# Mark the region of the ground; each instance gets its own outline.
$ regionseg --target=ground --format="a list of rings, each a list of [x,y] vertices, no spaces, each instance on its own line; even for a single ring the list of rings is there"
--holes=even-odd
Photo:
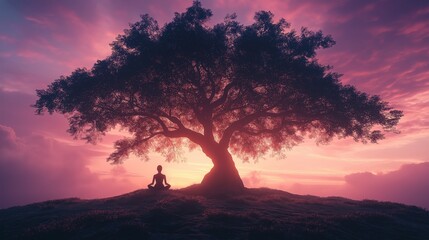
[[[116,197],[91,200],[83,200],[75,198],[43,202],[0,210],[0,239],[169,239],[378,239],[429,239],[429,212],[421,208],[394,203],[372,201],[368,200],[357,201],[336,197],[323,198],[312,196],[300,196],[277,190],[267,189],[246,189],[243,193],[220,196],[202,196],[190,188],[160,192],[140,190]]]

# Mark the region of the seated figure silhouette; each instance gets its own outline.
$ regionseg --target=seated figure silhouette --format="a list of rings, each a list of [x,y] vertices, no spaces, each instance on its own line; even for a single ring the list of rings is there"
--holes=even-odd
[[[166,176],[160,172],[162,171],[162,165],[158,165],[157,168],[158,173],[153,176],[153,178],[152,183],[148,185],[148,188],[152,190],[168,190],[171,186],[171,185],[167,183]],[[164,187],[164,183],[165,181],[165,185]]]

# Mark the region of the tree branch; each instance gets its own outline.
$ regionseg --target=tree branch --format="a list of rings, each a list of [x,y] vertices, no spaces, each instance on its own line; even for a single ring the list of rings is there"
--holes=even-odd
[[[239,130],[237,131],[245,133],[249,135],[256,136],[258,136],[262,134],[273,134],[278,132],[282,129],[283,125],[270,129],[266,128],[261,129],[253,130],[242,128]]]
[[[210,73],[210,70],[202,64],[201,63],[201,68],[203,68],[207,75],[207,79],[210,83],[211,90],[208,99],[207,99],[209,103],[212,101],[216,93],[216,84],[213,78]]]
[[[229,91],[234,87],[235,83],[231,82],[232,83],[227,84],[225,88],[224,89],[222,96],[218,99],[210,104],[210,106],[212,109],[216,109],[214,108],[218,107],[224,103],[227,99]]]
[[[209,103],[208,98],[207,98],[205,90],[201,82],[203,78],[200,67],[200,64],[197,63],[193,64],[191,63],[193,67],[196,71],[198,75],[198,80],[193,81],[197,88],[204,104],[202,105],[205,105]]]
[[[228,147],[231,138],[235,131],[242,131],[244,127],[253,121],[259,118],[264,117],[284,117],[286,116],[290,113],[286,111],[276,113],[272,112],[269,112],[266,110],[257,112],[254,113],[246,116],[232,123],[225,129],[221,139],[219,143],[222,147]],[[308,119],[304,121],[288,120],[287,121],[288,123],[301,124],[305,124],[311,122],[311,121],[312,120]],[[256,135],[260,134],[264,132],[267,132],[271,131],[271,130],[268,129],[261,129],[260,132],[253,133]],[[276,130],[272,130],[273,132]],[[284,126],[283,123],[282,126]]]
[[[160,111],[160,116],[163,117],[167,118],[167,119],[175,124],[180,128],[184,128],[184,126],[180,119],[176,117],[171,115],[172,114],[168,114],[163,111]]]
[[[230,139],[235,131],[248,124],[254,120],[260,117],[262,113],[261,112],[257,112],[252,114],[251,114],[244,117],[230,124],[225,130],[220,141],[219,142],[220,145],[225,148],[228,148]]]

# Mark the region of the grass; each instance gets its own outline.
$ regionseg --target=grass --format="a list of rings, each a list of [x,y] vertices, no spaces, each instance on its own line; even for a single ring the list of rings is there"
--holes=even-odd
[[[336,197],[324,198],[295,195],[282,191],[267,189],[247,189],[244,193],[237,195],[207,197],[183,190],[174,190],[156,193],[145,190],[140,190],[127,194],[111,198],[91,200],[82,200],[75,198],[37,203],[25,206],[0,210],[0,239],[162,239],[378,239],[429,239],[429,212],[421,208],[394,203],[371,201],[356,201]]]

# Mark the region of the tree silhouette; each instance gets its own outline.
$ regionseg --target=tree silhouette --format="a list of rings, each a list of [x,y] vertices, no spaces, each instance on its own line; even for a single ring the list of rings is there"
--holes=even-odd
[[[206,23],[212,15],[211,10],[203,8],[198,0],[183,13],[176,13],[174,19],[160,28],[155,20],[147,15],[142,15],[140,21],[133,24],[112,43],[112,54],[104,60],[97,61],[91,69],[77,69],[68,77],[63,76],[51,83],[46,90],[37,90],[38,99],[35,105],[37,114],[58,112],[67,116],[70,127],[68,131],[77,138],[85,139],[89,142],[96,142],[100,136],[118,125],[127,130],[132,136],[115,142],[116,151],[109,156],[108,161],[120,164],[131,152],[147,158],[149,150],[163,152],[170,161],[174,156],[174,145],[200,146],[202,150],[213,162],[213,167],[202,181],[201,188],[216,191],[235,191],[244,187],[233,160],[230,151],[245,160],[256,157],[270,150],[279,151],[283,148],[289,148],[301,142],[304,137],[314,137],[321,142],[327,142],[334,137],[351,137],[357,141],[374,142],[383,138],[383,131],[393,131],[402,115],[402,111],[394,110],[377,96],[371,96],[339,81],[340,75],[331,71],[331,67],[322,65],[316,60],[316,49],[331,47],[335,43],[331,37],[303,28],[300,32],[289,30],[289,25],[284,19],[274,22],[272,12],[256,12],[253,25],[245,26],[236,21],[235,15],[228,15],[222,23],[211,26]]]

